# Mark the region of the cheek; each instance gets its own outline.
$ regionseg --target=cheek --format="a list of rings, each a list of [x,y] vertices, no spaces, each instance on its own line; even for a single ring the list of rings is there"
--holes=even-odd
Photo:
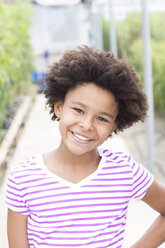
[[[103,141],[107,139],[107,138],[110,134],[111,131],[109,126],[102,126],[98,128],[98,133],[100,137]]]
[[[67,111],[67,113],[63,112],[63,116],[62,114],[61,119],[59,125],[59,126],[67,128],[68,127],[72,125],[78,121],[72,113],[68,113]]]

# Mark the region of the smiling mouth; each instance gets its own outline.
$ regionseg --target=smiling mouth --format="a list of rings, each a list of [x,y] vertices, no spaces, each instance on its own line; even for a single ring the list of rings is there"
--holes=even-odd
[[[73,135],[74,136],[79,140],[89,142],[87,141],[92,141],[92,139],[90,138],[85,137],[72,131],[71,132]]]

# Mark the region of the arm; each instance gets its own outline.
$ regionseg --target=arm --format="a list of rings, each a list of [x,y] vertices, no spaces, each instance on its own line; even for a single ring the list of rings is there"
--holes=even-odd
[[[8,217],[7,226],[8,236],[9,248],[29,248],[27,234],[27,215],[22,215],[9,209],[8,210]]]
[[[159,212],[160,214],[158,217],[146,232],[142,237],[142,238],[135,243],[131,248],[156,248],[165,241],[165,187],[157,182],[155,180],[145,195],[142,200],[145,202],[155,210]]]

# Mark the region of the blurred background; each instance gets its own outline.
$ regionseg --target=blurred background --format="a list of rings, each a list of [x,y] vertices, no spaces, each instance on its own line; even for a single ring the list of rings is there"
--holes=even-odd
[[[54,143],[57,137],[52,136],[55,123],[51,124],[51,135],[44,130],[46,124],[45,120],[50,119],[47,112],[41,119],[40,114],[44,109],[44,102],[42,93],[45,88],[44,80],[45,74],[48,71],[51,64],[60,59],[65,50],[74,49],[78,46],[87,45],[96,49],[101,49],[107,51],[112,51],[116,57],[125,59],[131,63],[135,68],[140,79],[143,84],[148,97],[149,105],[148,118],[144,124],[139,123],[123,133],[119,134],[119,140],[114,138],[114,147],[120,143],[122,149],[128,150],[133,156],[137,160],[149,169],[160,181],[164,182],[165,178],[165,168],[164,164],[165,156],[165,48],[165,0],[45,0],[0,0],[0,182],[2,199],[4,196],[4,187],[10,162],[15,154],[19,154],[16,159],[22,159],[27,154],[33,152],[40,152]],[[24,149],[23,139],[31,137],[34,147],[30,144]],[[27,127],[29,134],[23,136],[22,134]],[[1,217],[4,216],[6,222],[6,213],[1,212]],[[38,119],[33,122],[32,118]],[[34,115],[33,110],[37,111]],[[5,244],[2,248],[6,248]],[[45,147],[41,146],[43,143]]]

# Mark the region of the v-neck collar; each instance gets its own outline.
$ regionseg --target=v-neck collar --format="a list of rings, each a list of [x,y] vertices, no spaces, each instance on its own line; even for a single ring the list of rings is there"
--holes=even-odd
[[[102,151],[102,149],[98,149],[98,152],[101,157],[101,159],[96,170],[92,173],[78,182],[79,183],[73,183],[59,176],[54,173],[48,168],[44,162],[44,161],[43,157],[44,153],[38,155],[37,161],[41,167],[41,169],[45,171],[47,175],[51,176],[53,178],[57,181],[68,187],[73,188],[79,188],[86,184],[88,182],[92,180],[99,172],[104,164],[104,157]]]

